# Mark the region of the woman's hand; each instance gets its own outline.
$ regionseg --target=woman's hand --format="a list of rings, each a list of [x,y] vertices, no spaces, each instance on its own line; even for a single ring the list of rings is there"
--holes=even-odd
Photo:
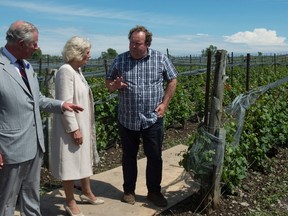
[[[83,137],[81,132],[79,129],[71,133],[75,142],[76,145],[82,145],[83,141]]]

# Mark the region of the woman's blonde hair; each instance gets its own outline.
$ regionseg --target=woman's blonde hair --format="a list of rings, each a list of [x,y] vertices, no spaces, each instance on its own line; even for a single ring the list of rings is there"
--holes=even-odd
[[[62,54],[63,60],[67,63],[73,60],[81,61],[87,49],[91,49],[91,45],[90,41],[84,38],[76,36],[74,36],[68,40],[65,45],[63,49]]]

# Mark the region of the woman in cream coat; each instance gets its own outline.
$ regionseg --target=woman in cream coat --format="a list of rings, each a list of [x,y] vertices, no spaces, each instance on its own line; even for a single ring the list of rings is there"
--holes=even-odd
[[[55,83],[55,98],[79,104],[85,109],[80,113],[65,112],[62,114],[54,115],[53,122],[53,132],[51,150],[51,159],[50,163],[52,175],[62,180],[66,197],[66,203],[65,208],[68,214],[73,215],[83,215],[78,207],[74,198],[74,181],[80,179],[82,190],[81,200],[94,204],[101,204],[105,202],[97,197],[93,193],[90,186],[90,177],[93,173],[92,166],[99,162],[99,156],[96,147],[94,108],[93,97],[92,92],[81,71],[81,67],[86,64],[90,57],[90,53],[91,45],[89,41],[83,38],[77,37],[72,37],[65,45],[62,54],[65,64],[60,67],[56,74]]]

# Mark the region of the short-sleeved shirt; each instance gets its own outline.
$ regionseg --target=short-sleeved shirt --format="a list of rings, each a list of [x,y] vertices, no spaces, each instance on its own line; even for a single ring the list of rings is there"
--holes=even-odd
[[[177,77],[177,72],[174,66],[167,56],[158,51],[149,48],[148,51],[147,56],[137,60],[132,58],[129,51],[120,54],[114,59],[106,76],[106,80],[114,80],[117,76],[122,77],[124,82],[128,84],[128,87],[124,88],[118,90],[119,103],[118,110],[118,117],[119,123],[128,129],[138,131],[149,127],[155,123],[157,119],[157,114],[155,110],[158,105],[161,104],[164,96],[164,81],[169,81]]]

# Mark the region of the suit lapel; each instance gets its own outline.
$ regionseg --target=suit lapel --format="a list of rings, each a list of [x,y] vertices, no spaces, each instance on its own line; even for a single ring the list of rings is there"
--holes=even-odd
[[[16,70],[14,65],[12,64],[10,64],[6,71],[10,76],[14,78],[17,82],[24,90],[24,91],[30,95],[31,95],[31,93],[24,82],[21,76],[20,76],[18,71]],[[27,75],[29,84],[31,87],[30,81],[31,77]]]
[[[3,70],[8,74],[23,88],[25,92],[31,96],[32,96],[30,91],[28,89],[26,85],[22,79],[22,78],[19,74],[19,73],[12,62],[3,54],[2,49],[1,50],[1,54],[0,52],[2,62],[0,63],[3,64]],[[31,74],[31,71],[27,72],[29,73],[28,77],[28,81],[31,87],[32,83],[33,82],[31,82],[33,78]],[[33,88],[30,90],[33,91]],[[25,63],[26,65],[26,62]]]

